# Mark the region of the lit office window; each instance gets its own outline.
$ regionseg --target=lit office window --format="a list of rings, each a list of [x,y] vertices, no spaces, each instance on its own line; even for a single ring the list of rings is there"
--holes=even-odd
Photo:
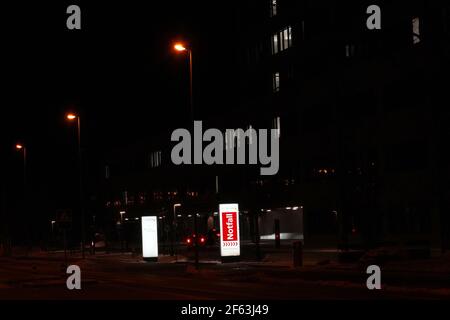
[[[270,0],[271,5],[270,8],[271,10],[270,11],[271,17],[275,16],[277,13],[277,0]]]
[[[276,117],[273,119],[273,123],[272,125],[273,129],[276,129],[278,139],[280,137],[281,129],[281,125],[280,121],[281,121],[280,117]]]
[[[348,58],[353,57],[355,56],[355,52],[356,50],[355,45],[349,44],[351,45],[346,45],[345,48],[345,56]]]
[[[277,54],[279,50],[278,47],[278,33],[276,33],[272,35],[272,54]]]
[[[420,36],[420,20],[418,17],[414,17],[412,20],[412,24],[413,40],[413,44],[416,44],[420,42],[421,41]]]
[[[281,51],[285,50],[291,47],[292,45],[292,29],[290,26],[272,35],[272,54],[276,54]]]
[[[160,166],[162,162],[162,152],[160,151],[150,152],[150,160],[149,158],[150,166],[151,168],[155,168]]]
[[[281,51],[287,49],[292,46],[292,31],[290,26],[288,27],[282,31],[282,36]]]
[[[272,89],[273,87],[273,92],[279,92],[280,88],[280,76],[279,72],[275,72],[274,74],[273,72],[273,85]]]

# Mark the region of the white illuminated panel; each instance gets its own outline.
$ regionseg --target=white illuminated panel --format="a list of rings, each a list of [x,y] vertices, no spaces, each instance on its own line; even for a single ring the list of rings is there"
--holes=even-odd
[[[141,222],[142,220],[142,242],[143,258],[158,258],[158,246],[157,223],[157,216],[143,216]]]
[[[221,256],[240,256],[240,245],[239,222],[239,215],[238,204],[220,204],[219,207],[220,224],[221,234],[220,242],[221,244]]]

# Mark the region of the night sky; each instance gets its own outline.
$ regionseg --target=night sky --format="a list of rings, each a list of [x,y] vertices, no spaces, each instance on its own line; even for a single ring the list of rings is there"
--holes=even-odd
[[[232,86],[234,58],[233,35],[235,31],[232,8],[207,1],[148,1],[145,5],[140,2],[81,1],[57,3],[31,2],[2,4],[2,114],[0,130],[3,168],[3,181],[7,182],[10,194],[21,188],[21,157],[13,148],[17,140],[27,145],[29,183],[35,201],[48,202],[49,217],[57,207],[67,206],[77,201],[76,125],[65,122],[64,116],[67,111],[74,111],[81,114],[82,128],[82,145],[88,160],[88,175],[99,176],[102,160],[107,154],[124,146],[142,143],[150,146],[154,136],[166,136],[169,144],[171,129],[185,125],[189,109],[188,86],[188,56],[174,53],[172,49],[173,41],[179,39],[192,43],[194,52],[194,94],[202,92],[194,98],[197,112],[214,112],[214,108],[225,107],[233,97],[226,91]],[[68,30],[66,26],[66,7],[71,4],[78,4],[81,8],[82,30]]]

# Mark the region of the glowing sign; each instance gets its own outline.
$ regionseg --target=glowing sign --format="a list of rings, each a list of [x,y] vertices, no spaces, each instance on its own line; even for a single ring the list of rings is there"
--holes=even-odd
[[[239,224],[239,217],[238,204],[220,204],[219,209],[221,232],[221,236],[220,240],[221,246],[221,256],[240,256],[240,247]]]
[[[157,216],[143,216],[141,220],[142,228],[142,243],[143,257],[144,259],[149,258],[158,258],[158,245],[157,222]]]

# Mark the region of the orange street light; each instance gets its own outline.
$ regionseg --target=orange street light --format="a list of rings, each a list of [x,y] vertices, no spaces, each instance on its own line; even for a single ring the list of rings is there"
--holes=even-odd
[[[187,48],[181,43],[177,43],[174,45],[174,49],[177,51],[187,51]]]
[[[16,149],[19,150],[23,149],[24,147],[24,146],[20,144],[16,144]]]
[[[193,70],[192,63],[192,49],[180,42],[176,42],[173,47],[176,51],[181,52],[188,52],[189,56],[189,86],[190,106],[190,112],[191,120],[193,123],[194,119],[193,100],[192,79],[192,68]]]
[[[77,137],[78,151],[79,173],[80,204],[81,226],[81,248],[82,258],[85,259],[85,246],[84,248],[85,240],[85,221],[84,204],[83,197],[84,193],[83,188],[82,156],[81,145],[81,131],[80,116],[73,113],[67,113],[66,118],[71,121],[77,120]]]
[[[74,114],[72,113],[68,113],[70,114],[67,114],[66,118],[69,120],[73,120],[77,118],[78,117]]]

